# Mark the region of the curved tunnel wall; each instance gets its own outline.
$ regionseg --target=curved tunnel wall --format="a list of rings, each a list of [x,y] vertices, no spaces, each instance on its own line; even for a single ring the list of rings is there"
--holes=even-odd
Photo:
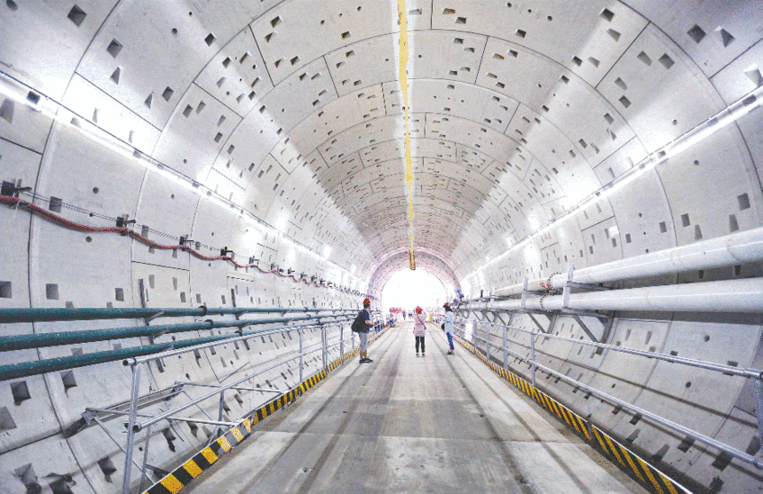
[[[403,191],[402,104],[396,70],[397,30],[394,5],[376,1],[148,2],[8,2],[0,8],[0,56],[4,92],[0,97],[0,179],[32,189],[21,196],[74,222],[106,227],[125,214],[153,241],[176,244],[184,236],[208,256],[229,248],[240,262],[254,257],[263,268],[276,267],[332,282],[346,291],[322,288],[146,246],[119,235],[80,233],[6,207],[1,213],[0,307],[140,307],[139,279],[145,283],[149,306],[229,305],[355,307],[359,297],[347,291],[377,293],[388,270],[383,261],[408,243],[407,203]],[[762,85],[763,46],[759,30],[760,6],[754,1],[713,2],[591,1],[518,2],[415,0],[406,2],[411,49],[411,130],[416,238],[420,266],[454,281],[471,297],[534,278],[684,244],[761,226],[762,111],[756,110],[677,155],[661,161],[660,150]],[[65,441],[59,434],[88,407],[124,400],[129,388],[122,366],[107,364],[76,372],[76,388],[54,374],[27,380],[30,398],[17,403],[7,383],[1,398],[3,489],[24,493],[24,467],[34,461],[35,476],[74,474],[80,492],[116,490],[96,462],[119,452],[94,432]],[[752,449],[750,390],[703,375],[706,385],[672,390],[662,386],[674,369],[608,354],[587,357],[576,349],[545,343],[551,366],[606,386],[611,378],[624,395],[696,421],[697,427]],[[760,368],[760,317],[645,314],[619,314],[611,341]],[[681,439],[643,428],[632,443],[660,458],[701,485],[735,493],[761,480],[696,449],[679,450]],[[658,281],[676,283],[760,275],[758,265],[681,275]],[[111,347],[106,343],[2,354],[6,363]],[[605,409],[598,416],[624,439],[636,431],[624,416]],[[8,331],[26,333],[93,327],[68,323],[14,324]],[[560,384],[546,384],[581,407],[599,407]],[[207,356],[201,380],[224,374],[221,361]],[[170,383],[186,372],[170,367],[156,382]],[[606,187],[635,172],[640,175],[623,188]],[[573,321],[561,321],[559,331],[580,334]],[[641,171],[637,165],[650,156],[658,157]],[[248,355],[254,363],[268,343]],[[556,219],[540,235],[521,241]]]

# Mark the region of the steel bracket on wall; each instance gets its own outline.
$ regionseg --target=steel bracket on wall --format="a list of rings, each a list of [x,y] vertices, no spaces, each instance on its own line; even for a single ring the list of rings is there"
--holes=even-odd
[[[557,314],[551,314],[547,312],[530,310],[524,309],[516,312],[527,314],[539,329],[543,333],[547,334],[553,327],[554,322]],[[550,321],[549,328],[544,328],[542,325],[535,317],[536,314],[543,315],[549,317]]]
[[[566,309],[569,305],[569,299],[572,288],[583,288],[588,290],[601,291],[611,290],[610,288],[599,285],[586,284],[573,282],[574,266],[570,264],[568,268],[567,279],[562,291],[563,300],[562,307]],[[524,285],[527,286],[527,280]]]

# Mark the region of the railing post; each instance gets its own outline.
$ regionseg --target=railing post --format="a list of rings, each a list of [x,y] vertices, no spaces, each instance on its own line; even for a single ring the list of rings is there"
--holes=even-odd
[[[762,445],[763,443],[763,375],[762,375],[756,379],[756,389],[757,405],[756,409],[758,422],[758,428],[759,438]]]
[[[491,344],[490,340],[491,332],[491,322],[489,317],[486,312],[484,315],[486,321],[484,324],[485,331],[486,351],[486,357],[489,363],[491,357]]]
[[[149,479],[146,471],[147,469],[151,429],[151,426],[147,426],[145,437],[146,437],[144,448],[144,457],[141,471],[140,490],[142,493],[144,490],[144,481],[148,479],[150,484],[150,479]]]
[[[222,423],[224,408],[224,394],[225,390],[221,390],[220,394],[218,412],[218,421]],[[217,428],[218,432],[220,432],[222,428],[222,427],[218,425]]]
[[[298,329],[299,343],[299,382],[302,383],[303,381],[303,333],[302,329]]]
[[[531,351],[532,373],[532,386],[536,388],[536,372],[537,366],[535,362],[535,333],[531,333]]]
[[[327,343],[327,330],[326,325],[321,325],[322,345],[322,360],[323,368],[326,369],[328,365],[328,359],[327,350],[328,352]]]
[[[134,427],[136,422],[140,384],[140,364],[134,364],[131,366],[132,376],[131,395],[127,427],[127,441],[125,451],[125,462],[123,479],[122,494],[130,494],[130,479],[132,467],[135,434]]]
[[[503,369],[506,370],[508,369],[508,338],[507,334],[508,332],[508,328],[505,324],[503,327],[502,338],[503,360]]]
[[[344,325],[340,323],[339,328],[340,349],[340,361],[342,361],[344,356],[344,346],[343,329]]]

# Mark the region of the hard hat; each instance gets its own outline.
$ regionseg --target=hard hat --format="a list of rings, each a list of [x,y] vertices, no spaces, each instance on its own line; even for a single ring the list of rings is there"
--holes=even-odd
[[[419,306],[418,305],[415,309],[416,312],[418,313],[422,312],[422,308]]]
[[[449,303],[447,302],[445,302],[443,307],[445,307],[449,306]]]
[[[363,301],[363,305],[370,305],[371,303],[369,298],[365,298]]]

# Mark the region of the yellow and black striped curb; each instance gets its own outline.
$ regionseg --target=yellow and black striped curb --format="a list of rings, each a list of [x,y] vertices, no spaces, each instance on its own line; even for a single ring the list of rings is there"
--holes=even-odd
[[[589,444],[605,454],[611,461],[615,462],[634,479],[649,490],[658,494],[692,494],[689,490],[677,483],[649,464],[633,452],[615,440],[608,434],[545,393],[532,386],[532,384],[514,373],[489,360],[470,343],[459,337],[454,337],[457,341],[475,355],[493,370],[564,422]]]
[[[147,490],[142,494],[176,494],[205,470],[209,469],[218,459],[236,447],[250,436],[252,432],[252,427],[286,405],[294,401],[327,376],[327,374],[358,353],[359,349],[355,348],[332,362],[323,370],[307,379],[291,390],[252,412],[252,414],[183,464]],[[383,333],[379,332],[369,337],[369,343]]]

